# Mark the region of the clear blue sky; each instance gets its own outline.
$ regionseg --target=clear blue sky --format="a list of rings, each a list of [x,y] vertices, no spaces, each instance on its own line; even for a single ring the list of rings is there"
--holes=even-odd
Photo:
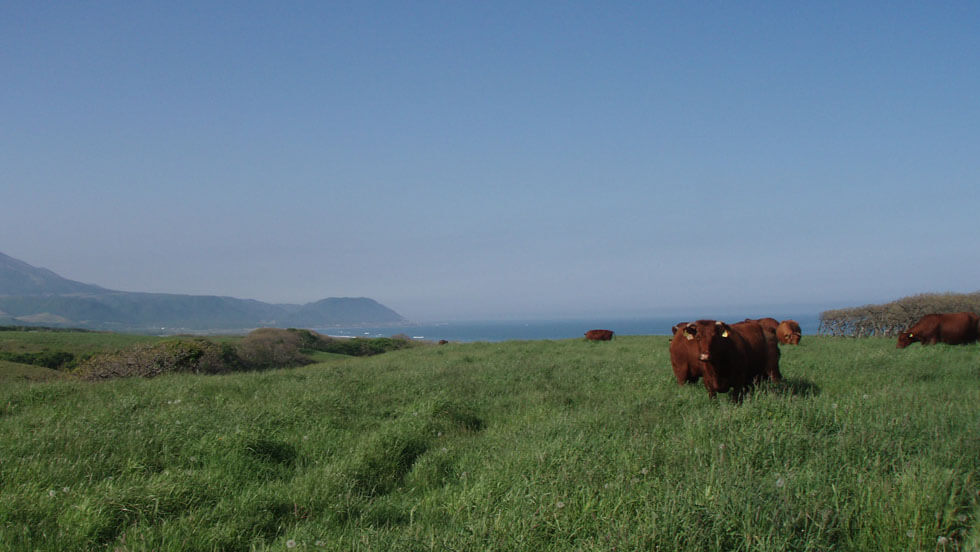
[[[415,320],[720,312],[749,306],[827,308],[886,301],[919,292],[980,290],[980,2],[466,2],[7,2],[0,4],[0,251],[69,278],[121,290],[224,295],[298,304],[331,296],[369,296]]]

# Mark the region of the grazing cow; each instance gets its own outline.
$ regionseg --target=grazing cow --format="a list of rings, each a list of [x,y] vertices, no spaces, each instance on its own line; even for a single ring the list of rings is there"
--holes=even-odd
[[[925,314],[918,322],[906,331],[899,334],[896,348],[902,349],[915,342],[921,342],[924,346],[939,343],[953,344],[966,344],[976,342],[980,331],[980,318],[977,314],[970,312],[961,312],[957,313],[937,314]]]
[[[438,342],[439,345],[444,345],[449,343],[449,341],[444,339],[440,339]]]
[[[585,338],[590,341],[609,341],[613,338],[614,332],[610,330],[602,329],[594,329],[586,332],[585,334]]]
[[[715,397],[717,393],[732,390],[733,400],[739,400],[746,389],[755,381],[767,376],[777,381],[780,377],[778,370],[778,345],[770,338],[758,322],[750,321],[740,323],[730,326],[724,322],[711,320],[698,320],[685,326],[681,329],[684,339],[694,342],[698,362],[705,385],[710,397]]]
[[[799,325],[796,321],[790,319],[780,322],[776,329],[776,334],[779,342],[786,344],[799,345],[801,338],[801,329]]]
[[[679,386],[689,382],[695,384],[702,375],[696,343],[691,339],[685,338],[686,334],[680,330],[687,326],[689,322],[680,322],[672,327],[673,338],[670,343],[669,350],[672,369]]]

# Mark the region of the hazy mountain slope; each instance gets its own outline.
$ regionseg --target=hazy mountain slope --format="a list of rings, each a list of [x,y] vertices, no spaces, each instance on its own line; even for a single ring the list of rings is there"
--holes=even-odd
[[[150,331],[171,330],[227,330],[251,328],[262,326],[324,327],[333,325],[376,324],[404,322],[404,317],[369,298],[330,298],[304,305],[276,305],[254,300],[229,297],[127,292],[115,291],[66,279],[49,270],[35,267],[0,253],[0,321],[73,326],[100,329]]]
[[[34,267],[21,261],[0,253],[0,295],[33,295],[56,294],[89,293],[102,293],[108,291],[98,286],[73,281],[62,277],[47,269]]]
[[[305,304],[287,318],[288,324],[294,326],[313,326],[317,320],[334,320],[336,324],[379,324],[404,321],[403,317],[389,308],[369,298],[328,298],[312,303]]]

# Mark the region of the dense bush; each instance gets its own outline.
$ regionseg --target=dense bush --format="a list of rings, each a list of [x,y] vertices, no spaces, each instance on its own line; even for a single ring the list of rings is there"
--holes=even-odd
[[[396,336],[389,338],[331,338],[310,330],[296,329],[260,328],[252,332],[236,343],[216,343],[203,338],[184,338],[149,344],[138,344],[113,353],[96,354],[80,361],[74,360],[78,365],[73,373],[85,379],[95,380],[131,376],[153,377],[165,373],[219,374],[247,370],[260,370],[301,366],[315,362],[308,355],[319,351],[354,356],[369,356],[416,345],[407,336]],[[35,360],[34,365],[48,358],[49,353],[5,353]],[[52,363],[58,358],[58,354],[50,354]]]
[[[152,377],[167,373],[217,374],[231,372],[241,368],[241,362],[232,346],[225,344],[217,344],[205,339],[200,338],[188,340],[181,339],[154,344],[139,344],[115,353],[96,355],[82,362],[75,371],[76,375],[84,379],[94,380],[133,376]]]
[[[0,360],[49,368],[51,369],[68,370],[72,369],[77,363],[75,357],[72,353],[61,351],[21,352],[14,352],[0,351]]]
[[[369,356],[410,347],[415,344],[409,339],[395,336],[388,338],[326,338],[319,346],[317,350],[353,356]]]
[[[948,293],[942,294],[921,294],[904,298],[885,304],[824,311],[820,316],[820,325],[818,333],[825,335],[862,337],[871,336],[894,336],[915,324],[922,316],[932,313],[944,313],[970,311],[980,314],[980,292],[965,294]]]
[[[235,348],[239,357],[246,366],[253,369],[263,369],[288,366],[296,366],[308,364],[312,362],[310,358],[303,354],[301,350],[316,350],[317,334],[307,330],[286,330],[274,328],[260,328],[247,335]]]
[[[239,353],[250,365],[257,361],[259,367],[263,367],[262,360],[268,360],[268,366],[282,366],[284,362],[290,362],[295,365],[311,362],[303,353],[316,351],[355,356],[370,356],[417,345],[405,335],[397,335],[387,338],[332,338],[307,329],[293,329],[260,328],[250,333],[239,345]]]

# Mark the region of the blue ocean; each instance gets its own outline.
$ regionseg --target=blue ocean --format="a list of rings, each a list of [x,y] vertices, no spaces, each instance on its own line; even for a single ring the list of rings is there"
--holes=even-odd
[[[420,340],[437,341],[443,339],[454,342],[496,342],[514,340],[553,340],[581,338],[587,330],[600,328],[613,330],[618,335],[671,335],[671,327],[678,322],[687,319],[675,317],[651,317],[647,318],[607,318],[551,320],[463,321],[416,323],[372,327],[366,326],[315,328],[318,333],[338,337],[388,337],[401,334]],[[790,318],[798,322],[805,335],[816,335],[819,325],[819,313],[774,316],[780,320]],[[743,317],[714,317],[731,322],[740,321]]]

